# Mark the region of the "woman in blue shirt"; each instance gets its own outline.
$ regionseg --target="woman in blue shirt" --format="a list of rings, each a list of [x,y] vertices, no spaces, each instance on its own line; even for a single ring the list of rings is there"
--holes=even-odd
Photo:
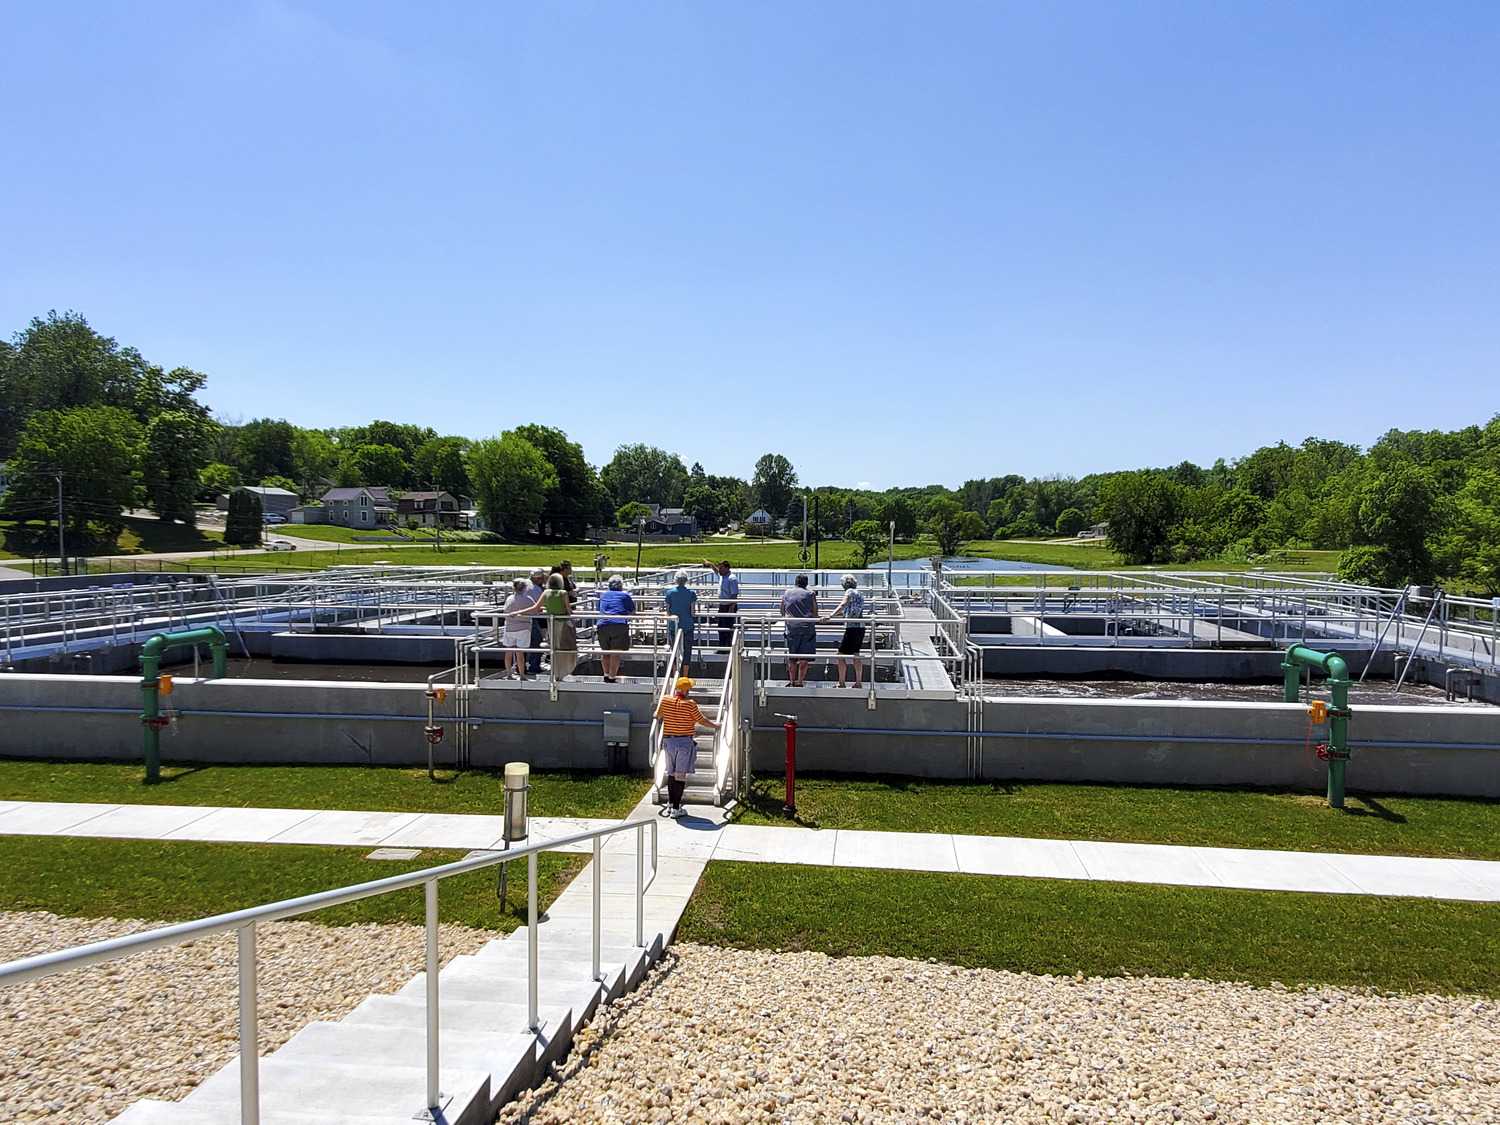
[[[622,658],[621,653],[630,649],[630,633],[628,617],[636,612],[636,606],[630,594],[624,590],[624,579],[619,573],[608,578],[607,589],[600,594],[598,601],[600,615],[597,632],[604,682],[616,683]]]

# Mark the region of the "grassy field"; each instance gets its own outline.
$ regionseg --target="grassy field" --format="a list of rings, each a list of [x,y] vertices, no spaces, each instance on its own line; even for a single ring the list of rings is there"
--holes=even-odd
[[[868,871],[714,861],[709,864],[679,927],[679,940],[754,949],[817,950],[839,956],[891,955],[1030,973],[1177,976],[1268,984],[1329,984],[1386,990],[1500,993],[1500,905],[1352,896],[1165,887],[889,871]]]
[[[474,769],[459,773],[439,772],[437,781],[428,780],[425,770],[336,766],[241,766],[163,767],[161,783],[145,785],[143,765],[110,763],[59,763],[0,760],[0,799],[154,804],[499,814],[503,807],[503,771]],[[623,819],[647,791],[650,780],[644,775],[616,775],[585,771],[533,771],[528,806],[532,815]]]
[[[1081,569],[1138,570],[1145,568],[1127,565],[1119,554],[1109,549],[1104,541],[1081,543],[1064,541],[1055,543],[1027,540],[971,541],[962,551],[965,556],[998,558],[1047,566],[1060,566]],[[1288,551],[1284,557],[1276,556],[1246,564],[1228,564],[1215,560],[1202,560],[1190,563],[1164,564],[1153,569],[1176,571],[1248,571],[1257,568],[1278,572],[1335,572],[1342,552],[1337,550]]]
[[[797,823],[808,827],[930,832],[1268,849],[1500,859],[1500,802],[1419,797],[1373,797],[1350,792],[1345,810],[1330,809],[1321,795],[1272,791],[1083,785],[944,782],[898,777],[878,778],[799,774],[796,787]],[[739,807],[738,823],[789,824],[783,813],[783,778],[767,773],[754,779],[750,799]]]
[[[409,861],[379,861],[364,859],[371,849],[273,845],[249,845],[14,836],[0,838],[0,862],[7,874],[0,882],[0,910],[44,910],[65,916],[137,918],[165,921],[187,920],[400,874],[461,859],[464,852],[428,850]],[[497,899],[495,869],[444,879],[439,896],[440,921],[508,932],[523,924],[527,915],[525,862],[512,863],[506,902]],[[424,919],[424,894],[420,887],[347,904],[301,917],[331,925],[399,922],[421,924]],[[538,858],[538,901],[551,902],[586,862],[586,856],[545,854]]]
[[[207,530],[150,518],[125,517],[123,521],[125,526],[118,538],[114,553],[163,553],[211,550],[222,544],[222,533],[217,530]],[[19,549],[23,528],[12,521],[0,521],[0,557],[9,558],[30,557]],[[55,538],[50,536],[44,541],[55,554]],[[34,523],[28,526],[32,532],[42,531],[45,525]]]

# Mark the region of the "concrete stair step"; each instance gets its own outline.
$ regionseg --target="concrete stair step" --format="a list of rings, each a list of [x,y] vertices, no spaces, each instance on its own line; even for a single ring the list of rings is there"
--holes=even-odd
[[[462,964],[450,964],[441,973],[440,988],[447,988],[450,981],[456,986],[502,974],[519,981],[525,986],[529,964],[526,946],[516,946],[510,950],[488,958],[471,957]],[[586,945],[581,948],[562,949],[556,946],[539,946],[538,962],[539,980],[591,982],[593,972],[591,946]],[[609,957],[601,940],[599,985],[610,999],[614,999],[629,986],[629,970],[632,966],[622,957]],[[407,985],[396,994],[404,994],[411,985]]]
[[[220,1105],[194,1107],[181,1102],[165,1102],[147,1099],[138,1102],[112,1120],[112,1125],[242,1125],[238,1106]],[[267,1110],[263,1105],[260,1116],[260,1125],[328,1125],[331,1121],[344,1125],[409,1125],[405,1115],[397,1114],[368,1117],[333,1115],[319,1112],[287,1112]]]
[[[479,1032],[485,1034],[523,1032],[527,1029],[528,1007],[526,993],[523,987],[519,992],[502,1000],[458,994],[456,989],[440,999],[440,1031],[459,1033]],[[597,1004],[600,991],[584,982],[571,982],[564,986],[539,986],[538,1013],[549,1035],[559,1031],[568,1034],[588,1020]],[[425,996],[370,996],[341,1021],[358,1025],[394,1026],[421,1029],[426,1027]]]
[[[260,1098],[263,1113],[321,1113],[323,1122],[378,1119],[390,1121],[407,1120],[425,1108],[426,1072],[422,1066],[369,1065],[313,1059],[282,1058],[279,1053],[260,1059]],[[477,1125],[485,1121],[491,1104],[489,1070],[442,1070],[442,1092],[451,1098],[444,1117],[458,1125]],[[239,1067],[237,1058],[199,1086],[180,1103],[193,1110],[223,1108],[239,1113]]]
[[[517,996],[524,1001],[528,985],[528,963],[524,953],[518,957],[478,960],[472,956],[457,957],[441,971],[439,979],[440,1001],[445,997],[485,999],[492,995],[506,1002]],[[542,959],[539,955],[538,972],[538,997],[568,994],[573,987],[594,985],[614,996],[623,983],[623,964],[609,964],[601,958],[602,981],[592,981],[592,961]],[[425,972],[418,975],[397,991],[396,996],[425,997]]]
[[[612,967],[619,969],[622,992],[631,990],[642,979],[650,964],[646,950],[620,944],[608,944],[601,935],[601,968]],[[539,960],[543,966],[552,964],[552,958],[560,957],[583,963],[591,969],[591,946],[586,936],[582,941],[562,942],[556,939],[539,943]],[[521,942],[494,943],[475,954],[476,960],[510,964],[526,965],[529,944]],[[620,993],[610,990],[609,999],[615,999]]]
[[[318,1059],[336,1062],[357,1058],[368,1065],[409,1066],[416,1060],[425,1066],[426,1034],[424,1029],[316,1021],[305,1027],[276,1052],[277,1057]],[[454,1069],[462,1071],[487,1071],[490,1076],[490,1098],[496,1109],[521,1089],[525,1088],[536,1074],[539,1053],[537,1037],[529,1032],[443,1034],[439,1031],[440,1076]]]

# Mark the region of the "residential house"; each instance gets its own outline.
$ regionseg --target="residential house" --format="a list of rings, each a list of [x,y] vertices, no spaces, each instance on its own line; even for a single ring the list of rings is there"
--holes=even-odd
[[[372,529],[386,525],[395,514],[395,506],[385,487],[370,486],[366,487],[337,487],[328,490],[322,498],[326,524],[359,529]]]
[[[687,515],[682,508],[660,508],[644,521],[644,530],[646,534],[657,535],[674,535],[690,537],[698,533],[696,517]]]
[[[1103,522],[1094,525],[1078,533],[1078,538],[1097,538],[1104,539],[1108,537],[1108,522]]]
[[[462,507],[459,498],[445,491],[415,491],[404,493],[396,502],[396,520],[400,526],[408,526],[413,519],[421,527],[441,526],[446,529],[459,529]]]
[[[292,509],[287,515],[287,522],[293,524],[321,524],[325,522],[326,512],[323,504],[312,504],[308,505],[302,505]]]

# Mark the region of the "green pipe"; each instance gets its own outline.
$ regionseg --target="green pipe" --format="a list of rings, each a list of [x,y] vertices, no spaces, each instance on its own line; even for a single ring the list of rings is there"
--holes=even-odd
[[[1351,714],[1348,704],[1348,690],[1352,683],[1345,660],[1338,653],[1323,653],[1294,643],[1286,651],[1282,664],[1284,675],[1284,701],[1291,703],[1300,702],[1300,668],[1307,666],[1318,668],[1326,673],[1331,696],[1331,705],[1328,711],[1330,730],[1327,785],[1327,798],[1330,808],[1344,808],[1345,765],[1349,757],[1348,738],[1348,722]]]
[[[224,633],[215,626],[205,626],[189,631],[156,634],[145,642],[141,651],[141,686],[143,701],[141,719],[144,735],[144,753],[147,783],[159,782],[160,764],[160,728],[163,724],[158,707],[159,695],[160,658],[164,651],[179,645],[209,644],[212,655],[212,678],[221,678],[226,674],[227,640]]]

